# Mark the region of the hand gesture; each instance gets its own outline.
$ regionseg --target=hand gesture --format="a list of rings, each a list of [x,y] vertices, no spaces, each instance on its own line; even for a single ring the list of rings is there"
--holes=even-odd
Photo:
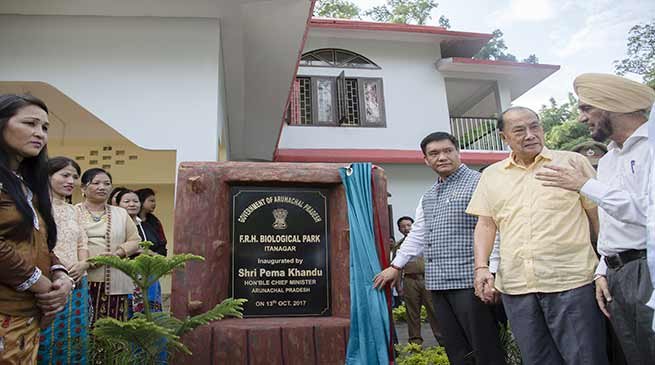
[[[542,167],[545,168],[537,172],[535,176],[538,180],[544,181],[543,186],[552,187],[557,187],[572,191],[578,192],[582,187],[591,177],[586,175],[583,167],[581,163],[569,159],[569,164],[571,168],[547,164]]]
[[[67,300],[72,288],[72,282],[64,277],[60,277],[52,282],[51,288],[48,292],[35,294],[37,301],[37,305],[44,314],[45,317],[51,316],[64,309]]]
[[[612,301],[612,297],[609,291],[607,279],[603,276],[599,276],[595,281],[596,289],[596,299],[600,309],[607,318],[610,318],[610,314],[608,309],[607,304]]]
[[[500,294],[495,288],[495,278],[492,274],[492,278],[488,280],[483,289],[483,297],[482,302],[489,304],[496,304],[500,303]]]
[[[396,269],[392,267],[389,267],[384,270],[376,275],[373,280],[374,284],[372,288],[381,289],[387,284],[390,283],[392,286],[396,284],[400,276],[400,270]]]
[[[90,266],[86,261],[82,261],[73,265],[69,270],[69,275],[75,282],[79,282],[79,281],[89,267]]]
[[[475,294],[479,299],[485,303],[493,303],[495,294],[496,291],[494,287],[494,276],[490,273],[489,269],[485,267],[482,267],[475,270],[474,281]]]

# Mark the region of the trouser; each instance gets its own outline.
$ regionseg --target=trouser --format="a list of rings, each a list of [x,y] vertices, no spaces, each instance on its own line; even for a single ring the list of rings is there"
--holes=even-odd
[[[0,365],[31,365],[36,364],[40,333],[38,323],[35,317],[23,317],[11,316],[0,314]]]
[[[534,293],[522,295],[502,295],[503,301],[512,331],[519,347],[523,361],[525,365],[557,364],[578,365],[608,365],[606,347],[604,321],[595,299],[595,287],[591,283],[581,287],[560,292],[550,293]]]
[[[627,363],[631,365],[650,364],[655,363],[655,332],[651,329],[653,318],[653,310],[646,305],[653,291],[646,258],[642,258],[627,263],[618,269],[608,269],[607,278],[612,300],[608,304],[608,309],[610,313],[610,321],[621,344]]]
[[[473,289],[448,290],[432,291],[433,304],[436,316],[439,320],[439,325],[442,332],[445,350],[452,365],[488,365],[505,364],[505,356],[499,340],[499,329],[490,306],[484,304],[475,296]]]
[[[608,360],[610,365],[629,365],[625,358],[620,342],[613,328],[609,319],[605,317],[606,329],[607,346]]]
[[[434,310],[430,296],[430,292],[425,289],[425,283],[423,278],[411,278],[407,276],[403,278],[403,288],[407,313],[407,321],[409,342],[413,343],[422,344],[423,340],[421,333],[421,325],[420,314],[422,304],[426,307],[428,321],[431,327],[433,333],[440,345],[443,340],[435,317]]]
[[[493,304],[490,305],[492,309],[494,317],[494,319],[498,324],[500,326],[507,326],[508,319],[507,318],[504,307],[502,303],[502,300],[500,300],[499,303]]]

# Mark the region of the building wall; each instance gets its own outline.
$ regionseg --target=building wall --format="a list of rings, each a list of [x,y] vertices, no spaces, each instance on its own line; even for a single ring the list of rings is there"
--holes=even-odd
[[[439,45],[435,44],[371,40],[327,38],[310,35],[304,49],[306,51],[322,48],[341,48],[361,54],[380,66],[380,70],[345,69],[346,76],[379,77],[383,78],[383,87],[386,115],[386,128],[284,126],[280,142],[279,148],[346,148],[377,149],[381,148],[398,149],[418,149],[418,143],[422,137],[433,131],[450,131],[450,126],[444,80],[435,67],[435,63],[440,57]],[[300,67],[297,75],[336,76],[344,69],[309,67]]]
[[[150,149],[178,149],[177,162],[188,160],[217,160],[220,131],[224,115],[219,93],[220,48],[220,28],[218,19],[200,18],[109,17],[101,16],[36,16],[0,15],[0,81],[41,81],[51,84],[139,146]]]

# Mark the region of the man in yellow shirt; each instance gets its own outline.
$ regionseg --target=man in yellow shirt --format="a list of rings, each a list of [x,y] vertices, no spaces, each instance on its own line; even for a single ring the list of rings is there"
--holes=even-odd
[[[546,166],[575,166],[591,177],[594,173],[592,165],[580,154],[563,151],[552,151],[544,147],[544,132],[537,114],[528,108],[514,107],[503,112],[498,124],[501,135],[512,151],[508,158],[490,166],[484,172],[468,206],[467,213],[478,216],[474,239],[475,263],[474,283],[476,294],[485,301],[492,301],[496,289],[502,293],[503,302],[525,364],[584,364],[603,365],[608,364],[602,316],[596,303],[592,277],[598,261],[591,243],[591,231],[597,232],[598,224],[597,209],[593,202],[575,192],[553,187],[545,187],[534,175]],[[500,233],[500,264],[495,279],[489,271],[488,262],[497,229]]]

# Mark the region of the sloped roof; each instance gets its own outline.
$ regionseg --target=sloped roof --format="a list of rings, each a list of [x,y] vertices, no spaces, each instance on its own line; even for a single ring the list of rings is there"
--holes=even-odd
[[[313,17],[309,24],[311,29],[323,29],[340,31],[376,33],[379,34],[381,39],[387,39],[389,33],[393,33],[402,38],[414,41],[419,41],[436,42],[440,44],[441,48],[442,57],[471,57],[479,51],[494,35],[487,33],[462,32],[449,30],[443,27],[422,25],[387,23],[343,19],[321,18]]]

